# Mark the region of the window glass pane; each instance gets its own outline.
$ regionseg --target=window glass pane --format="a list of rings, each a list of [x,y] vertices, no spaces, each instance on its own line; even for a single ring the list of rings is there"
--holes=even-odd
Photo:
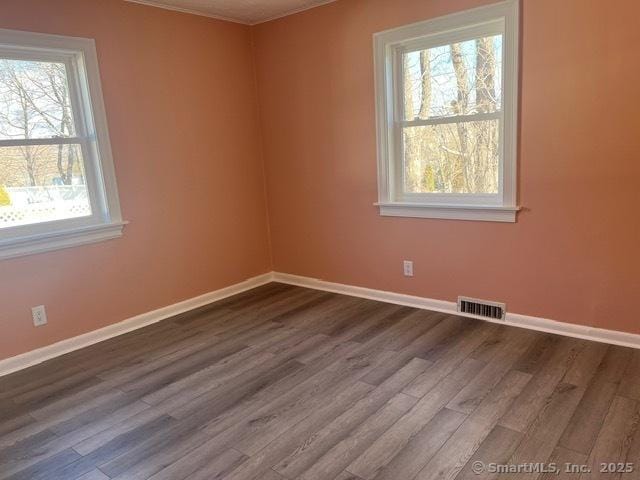
[[[405,193],[452,193],[475,194],[497,194],[499,190],[499,120],[488,120],[486,121],[454,123],[404,128],[404,173]]]
[[[91,215],[91,208],[86,183],[82,153],[79,145],[48,145],[46,146],[12,147],[0,147],[0,229],[21,225],[80,217]]]
[[[493,112],[501,110],[502,46],[502,35],[497,35],[403,54],[404,70],[404,101],[405,119],[409,120]]]
[[[69,94],[66,66],[62,63],[0,59],[0,140],[15,139],[35,139],[76,136]]]

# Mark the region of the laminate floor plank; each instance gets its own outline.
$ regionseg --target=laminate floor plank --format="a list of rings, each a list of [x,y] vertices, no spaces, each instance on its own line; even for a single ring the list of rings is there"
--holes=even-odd
[[[397,306],[390,314],[385,316],[381,321],[376,323],[354,337],[351,340],[358,343],[366,343],[388,329],[392,328],[397,325],[414,311],[413,308]],[[379,308],[381,307],[371,305],[375,308]]]
[[[284,457],[303,443],[306,438],[314,433],[348,409],[351,405],[370,392],[374,387],[361,382],[356,382],[336,395],[334,401],[326,403],[276,438],[265,447],[249,457],[245,461],[229,474],[225,476],[225,480],[259,480],[265,472],[270,469]]]
[[[631,361],[632,351],[626,348],[614,346],[606,346],[606,352],[602,358],[588,386],[584,395],[561,438],[559,444],[565,448],[588,456],[612,404],[613,399],[620,385],[621,380]]]
[[[56,435],[49,429],[40,430],[28,436],[24,435],[16,437],[16,441],[9,447],[5,447],[0,450],[0,464],[13,471],[33,465],[40,461],[73,447],[79,442],[84,440],[99,432],[110,428],[113,423],[118,420],[118,415],[128,418],[132,414],[131,410],[140,412],[148,406],[136,403],[132,406],[124,407],[124,414],[117,411],[106,420],[92,422],[87,425],[72,431],[64,435]],[[127,432],[139,426],[133,422],[129,422]],[[145,417],[140,425],[158,417],[158,415],[151,417]],[[0,479],[3,473],[0,469]]]
[[[308,379],[322,370],[335,360],[331,359],[324,364],[315,363],[311,365],[302,364],[295,359],[298,354],[305,352],[321,343],[326,341],[326,336],[316,335],[278,356],[274,357],[256,368],[247,371],[233,378],[220,387],[207,392],[168,411],[175,418],[183,418],[196,412],[201,413],[206,410],[210,423],[217,419],[230,408],[237,410],[240,406],[246,411],[249,402],[258,405],[269,401]],[[344,344],[340,354],[345,355],[355,350],[355,345]]]
[[[345,471],[341,472],[338,476],[336,476],[334,480],[364,480],[364,479],[345,470]]]
[[[488,435],[495,426],[500,418],[531,379],[531,375],[513,371],[508,374],[484,400],[479,406],[462,424],[435,455],[416,476],[416,480],[427,480],[438,479],[449,480],[455,478]]]
[[[208,440],[209,436],[202,432],[195,421],[182,421],[175,424],[161,432],[151,435],[140,444],[136,445],[121,455],[99,464],[99,468],[111,478],[133,480],[139,480],[146,479],[162,470],[168,465],[177,461]]]
[[[585,348],[580,352],[571,366],[563,377],[562,382],[578,386],[587,386],[591,380],[597,373],[600,365],[608,349],[608,345],[605,344],[592,342],[586,344]]]
[[[113,440],[145,424],[166,416],[163,412],[153,408],[148,407],[131,415],[130,416],[128,410],[120,419],[110,418],[108,422],[93,424],[79,433],[75,432],[70,436],[73,443],[72,448],[82,455],[87,455]]]
[[[459,367],[462,363],[490,334],[498,328],[495,324],[483,324],[473,323],[465,330],[463,334],[456,334],[457,341],[453,343],[438,356],[428,355],[427,359],[435,359],[434,364],[408,386],[404,390],[404,392],[415,397],[419,398],[427,393],[445,377]]]
[[[583,474],[581,478],[620,478],[621,472],[616,471],[601,471],[601,464],[614,464],[625,463],[640,422],[640,407],[639,402],[626,397],[616,396],[613,401],[594,446],[589,455],[588,464],[591,468],[591,474]],[[629,460],[633,463],[638,462],[638,457]]]
[[[378,463],[379,468],[369,470],[363,478],[367,479],[385,480],[410,479],[420,472],[423,468],[460,426],[467,417],[462,413],[443,408],[421,429],[409,437],[408,441],[396,455],[390,456],[390,460],[385,463]],[[351,472],[351,466],[346,469]]]
[[[30,480],[55,478],[49,476],[51,472],[70,464],[82,458],[79,454],[72,449],[67,449],[48,457],[25,468],[16,469],[7,464],[4,460],[2,462],[3,468],[0,472],[0,478],[4,479],[9,478],[13,480]]]
[[[580,400],[584,394],[585,388],[566,383],[560,383],[529,429],[508,463],[515,465],[527,463],[546,463],[553,452],[563,432],[570,420]],[[505,479],[530,478],[525,473],[504,474],[500,477]]]
[[[524,373],[535,374],[547,363],[548,359],[556,351],[556,346],[563,338],[556,335],[540,333],[533,343],[524,351],[522,355],[515,364],[513,368]]]
[[[456,480],[495,480],[500,474],[490,471],[487,467],[491,464],[506,465],[520,443],[524,435],[520,432],[496,425],[489,434],[464,467],[456,477]],[[480,462],[481,468],[474,471],[474,466],[476,462]]]
[[[514,339],[520,338],[525,335],[529,337],[527,347],[536,343],[540,336],[538,332],[527,330],[511,328],[501,324],[494,332],[470,354],[470,358],[488,363],[492,361],[495,356],[500,354],[505,350],[506,346],[513,342]]]
[[[621,475],[624,480],[640,480],[640,466],[638,465],[640,462],[640,428],[636,428],[636,432],[635,433],[632,441],[627,453],[624,463],[632,463],[632,471]]]
[[[633,353],[625,374],[625,382],[620,384],[618,392],[619,395],[636,400],[640,400],[640,351],[636,349]]]
[[[639,351],[375,301],[275,283],[270,283],[0,378],[0,480],[383,480],[498,480],[495,473],[474,474],[473,462],[505,464],[528,462],[587,463],[597,470],[599,462],[639,462],[640,455],[640,355]],[[624,480],[640,480],[639,471],[605,476]],[[577,480],[578,474],[560,472],[559,478]],[[551,475],[533,475],[544,480],[551,480]]]
[[[302,441],[297,448],[275,465],[274,469],[288,478],[296,478],[312,465],[334,446],[345,438],[351,431],[359,426],[384,405],[406,385],[422,372],[428,364],[425,360],[415,359],[374,389],[366,396],[334,420]]]
[[[339,319],[349,315],[354,311],[367,304],[367,301],[352,297],[346,297],[324,293],[320,300],[309,305],[305,305],[286,312],[273,318],[273,320],[286,325],[302,329],[308,329],[317,333],[326,328],[329,323],[335,322]]]
[[[384,466],[405,447],[408,442],[428,423],[434,418],[461,389],[463,385],[456,381],[445,378],[432,390],[417,402],[415,406],[379,437],[372,444],[367,450],[348,466],[347,470],[361,477],[368,479],[375,477],[377,471]]]
[[[203,421],[212,420],[234,406],[255,396],[278,380],[289,377],[293,372],[302,369],[304,365],[294,360],[284,362],[275,362],[269,361],[262,364],[259,371],[248,371],[232,379],[229,384],[199,396],[192,401],[181,406],[174,410],[169,410],[168,413],[175,418],[182,419],[196,414],[201,417]]]
[[[327,478],[332,478],[338,475],[348,466],[350,462],[362,453],[366,448],[370,444],[392,425],[415,404],[416,399],[403,393],[398,393],[380,409],[333,447],[297,478],[301,480],[323,480]]]
[[[521,355],[522,349],[532,342],[535,337],[534,333],[518,329],[514,329],[504,335],[503,340],[499,343],[500,348],[491,355],[483,355],[488,364],[469,381],[455,397],[454,396],[446,407],[468,415],[473,412],[486,396],[501,380],[510,370],[512,366]],[[479,357],[473,357],[474,360],[479,360]]]
[[[206,420],[205,429],[210,435],[221,435],[226,443],[237,441],[238,437],[252,426],[251,420],[265,415],[267,411],[272,410],[295,396],[300,390],[305,388],[304,383],[319,372],[323,371],[325,367],[314,365],[301,368],[289,375],[269,385],[255,394],[237,403],[230,408]],[[205,409],[209,407],[205,404]]]
[[[553,355],[549,355],[545,363],[533,376],[532,380],[513,404],[511,408],[500,421],[500,425],[524,433],[529,427],[540,411],[552,396],[556,388],[587,342],[570,338],[562,338],[554,347]]]
[[[250,349],[244,349],[229,357],[227,362],[219,362],[153,391],[140,399],[146,403],[157,406],[165,410],[170,411],[183,405],[190,400],[206,393],[212,391],[241,374],[251,371],[259,366],[272,361],[275,355],[269,352]]]
[[[371,302],[365,304],[365,310],[361,312],[345,317],[324,332],[335,338],[347,339],[357,343],[367,343],[381,334],[386,331],[397,327],[407,314],[403,307],[396,305]],[[386,348],[390,349],[387,342]]]
[[[88,473],[83,475],[76,480],[110,480],[109,477],[99,470],[95,469]]]
[[[72,479],[88,473],[103,463],[122,454],[154,433],[168,428],[175,420],[165,415],[151,420],[134,428],[103,444],[87,455],[82,456],[72,448],[59,451],[54,447],[55,454],[51,455],[35,450],[29,458],[15,458],[10,462],[3,462],[3,468],[0,472],[0,478],[9,478],[13,480],[21,478],[27,478],[31,480]],[[61,456],[65,461],[60,460]],[[52,463],[52,459],[57,460]]]
[[[386,349],[400,352],[410,345],[416,339],[425,333],[445,318],[446,314],[438,314],[427,311],[413,309],[411,314],[404,318],[402,323],[394,334],[394,336],[386,341]]]
[[[367,369],[371,368],[376,359],[371,359],[372,363],[356,364],[352,367],[345,365],[335,371],[327,369],[312,377],[309,381],[302,384],[300,390],[295,392],[287,402],[280,404],[265,412],[259,417],[251,420],[253,428],[234,444],[235,448],[249,455],[254,455],[276,438],[282,435],[299,422],[305,419],[316,410],[339,396],[341,392],[365,373]],[[379,352],[380,362],[385,358],[386,352]]]
[[[617,390],[617,385],[613,383],[604,381],[598,381],[591,384],[587,389],[568,425],[564,432],[559,444],[566,448],[583,454],[588,455],[594,445],[599,432],[610,407]]]
[[[247,460],[248,457],[234,449],[228,449],[219,454],[219,447],[215,439],[212,439],[199,446],[178,460],[170,464],[149,478],[152,480],[182,480],[188,478],[192,480],[200,479],[207,480],[219,478],[223,478],[230,472]]]
[[[540,476],[540,480],[551,480],[555,479],[564,480],[576,480],[580,478],[581,474],[579,468],[587,464],[587,457],[586,455],[558,446],[549,458],[549,463],[557,465],[558,473],[554,472],[546,472]]]
[[[453,335],[456,330],[460,328],[460,322],[449,316],[434,325],[432,325],[422,334],[413,339],[409,345],[398,352],[391,362],[386,365],[371,372],[371,373],[362,380],[373,385],[378,385],[391,376],[396,371],[404,366],[414,358],[418,357],[424,359],[429,351],[433,349],[435,345]],[[389,341],[392,341],[385,336],[381,335],[367,342],[368,348],[389,348]]]
[[[72,352],[6,376],[2,378],[3,388],[0,392],[0,399],[8,398],[16,395],[16,392],[22,392],[27,391],[35,385],[46,385],[53,382],[59,378],[67,377],[87,366],[84,362],[94,355],[104,352],[108,352],[110,348],[124,348],[127,343],[136,342],[153,332],[166,332],[173,331],[178,327],[169,320],[136,330],[91,346]],[[141,347],[147,342],[140,342]],[[95,367],[95,361],[90,363]]]
[[[86,408],[74,408],[27,424],[15,430],[0,437],[0,448],[13,444],[16,440],[27,438],[44,430],[49,430],[59,436],[63,436],[68,433],[78,431],[87,425],[96,423],[103,419],[108,418],[111,422],[117,417],[120,410],[129,408],[139,411],[149,406],[137,401],[127,394],[116,392],[115,396],[105,395],[98,397],[93,401],[88,402]]]

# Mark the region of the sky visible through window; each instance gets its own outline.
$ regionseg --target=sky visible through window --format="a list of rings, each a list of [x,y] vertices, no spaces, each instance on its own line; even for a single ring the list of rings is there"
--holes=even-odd
[[[446,119],[450,120],[428,125],[404,125],[403,132],[404,192],[411,193],[465,194],[484,194],[495,195],[499,193],[500,143],[500,120],[494,115],[502,110],[502,34],[421,50],[408,52],[403,55],[403,87],[401,93],[404,105],[404,119],[408,121]],[[477,115],[473,119],[463,118],[459,121],[449,121],[453,118]]]
[[[75,121],[71,105],[67,70],[64,63],[26,60],[0,59],[0,140],[5,142],[0,148],[0,229],[37,223],[87,216],[92,213],[86,185],[83,153],[80,143],[63,143],[58,140],[77,136]],[[45,140],[36,145],[27,143],[31,140]]]
[[[429,58],[431,91],[430,106],[427,118],[454,115],[452,105],[458,101],[458,86],[450,44],[425,50]],[[476,90],[477,80],[476,75],[478,58],[476,44],[476,39],[459,43],[459,44],[469,81],[468,90],[468,104],[465,114],[476,113]],[[409,71],[405,78],[409,78],[411,83],[410,87],[412,91],[411,99],[414,113],[420,112],[422,101],[422,86],[421,51],[414,51],[406,54],[405,67],[409,66]],[[495,84],[495,108],[498,112],[501,108],[501,83],[500,79],[502,75],[502,35],[497,35],[490,38],[495,60],[495,76],[497,80]],[[411,120],[409,112],[406,112],[406,119]],[[416,115],[421,119],[421,115]]]
[[[67,77],[66,67],[63,63],[0,59],[0,139],[65,137],[75,135]]]

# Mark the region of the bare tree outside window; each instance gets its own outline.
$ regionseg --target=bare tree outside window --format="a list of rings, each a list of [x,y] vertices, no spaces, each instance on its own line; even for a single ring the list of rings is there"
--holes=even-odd
[[[404,189],[410,193],[439,193],[496,194],[499,190],[499,156],[500,124],[498,118],[492,118],[501,108],[500,82],[502,49],[502,37],[498,35],[419,51],[403,53],[404,89],[404,115],[406,121],[423,120],[434,120],[425,125],[403,127],[404,151]],[[477,114],[489,114],[484,118],[477,118]]]
[[[92,214],[87,193],[81,145],[71,142],[76,134],[65,63],[0,59],[0,140],[5,141],[0,148],[0,185],[9,199],[0,209],[0,228],[30,223],[82,216]],[[12,139],[21,144],[12,145]]]
[[[119,238],[126,223],[122,219],[101,83],[96,45],[94,39],[4,29],[0,29],[0,260]]]

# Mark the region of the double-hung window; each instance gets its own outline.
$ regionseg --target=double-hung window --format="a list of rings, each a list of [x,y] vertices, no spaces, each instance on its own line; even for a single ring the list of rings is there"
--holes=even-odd
[[[123,224],[120,212],[95,47],[93,40],[4,30],[0,30],[0,259],[115,238],[121,235]]]
[[[382,215],[434,218],[514,222],[518,208],[516,201],[518,74],[518,0],[503,2],[379,33],[374,35],[378,138],[379,207]]]

